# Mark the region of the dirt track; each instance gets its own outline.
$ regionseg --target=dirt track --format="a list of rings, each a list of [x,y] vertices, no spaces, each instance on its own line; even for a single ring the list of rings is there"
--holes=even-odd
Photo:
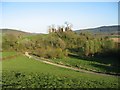
[[[35,57],[33,56],[30,57],[33,58],[33,59],[47,64],[54,65],[55,66],[64,68],[69,69],[76,71],[80,71],[81,72],[93,74],[107,76],[116,76],[114,75],[113,75],[102,73],[89,71],[81,69],[70,67],[63,65],[58,64],[50,62],[50,61],[47,60],[49,59],[43,59],[43,60]],[[29,58],[28,55],[27,57]],[[26,56],[26,55],[25,54],[25,56]]]

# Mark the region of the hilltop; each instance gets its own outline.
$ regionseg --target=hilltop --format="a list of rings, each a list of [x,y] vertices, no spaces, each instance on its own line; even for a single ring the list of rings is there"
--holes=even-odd
[[[120,25],[118,26],[119,25],[116,25],[112,26],[103,26],[95,28],[89,28],[85,29],[73,30],[75,32],[79,34],[79,33],[84,32],[92,32],[94,34],[106,34],[111,35],[120,34]],[[27,32],[19,30],[13,29],[0,29],[0,34],[2,31],[2,34],[10,34],[8,33],[12,34],[10,33],[15,34],[28,35],[43,34],[41,33],[35,33]]]
[[[38,33],[32,33],[19,30],[15,29],[0,29],[0,33],[2,33],[2,35],[9,34],[13,34],[17,36],[21,35],[24,36],[36,35]]]
[[[24,33],[28,34],[28,32],[21,31],[16,29],[0,29],[0,32],[5,33]]]
[[[113,25],[115,26],[103,26],[95,28],[91,28],[85,29],[75,30],[76,33],[87,32],[91,32],[95,34],[106,34],[111,35],[116,34],[120,34],[120,30],[119,32],[120,28],[120,24],[119,26],[117,25]]]

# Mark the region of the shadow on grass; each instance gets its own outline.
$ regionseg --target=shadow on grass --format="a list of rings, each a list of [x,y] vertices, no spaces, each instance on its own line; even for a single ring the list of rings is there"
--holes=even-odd
[[[69,54],[69,57],[79,59],[77,60],[81,59],[87,61],[89,61],[94,62],[90,64],[92,65],[90,66],[92,66],[99,69],[103,71],[107,74],[111,74],[109,73],[116,75],[120,75],[117,73],[120,73],[120,67],[119,69],[120,66],[118,62],[119,61],[118,56],[118,54],[110,53],[105,54],[107,53],[103,54],[105,53],[97,55],[96,55],[93,57],[92,57],[88,56],[90,57],[80,56],[76,54]],[[97,62],[97,63],[93,63],[95,62]],[[98,62],[100,64],[97,64]]]
[[[80,56],[76,54],[69,54],[69,57],[73,58],[80,59],[88,61],[97,62],[103,64],[109,64],[110,66],[117,67],[117,68],[120,67],[119,62],[118,56],[119,58],[119,56],[114,54],[110,55],[112,54],[108,55],[101,54],[93,56],[95,57],[87,56],[89,57],[84,56]]]
[[[113,75],[117,75],[120,76],[120,72],[119,74],[120,70],[118,68],[110,66],[101,65],[95,64],[91,64],[92,66],[100,69],[104,71],[104,73]],[[98,72],[99,72],[99,71],[98,70]]]

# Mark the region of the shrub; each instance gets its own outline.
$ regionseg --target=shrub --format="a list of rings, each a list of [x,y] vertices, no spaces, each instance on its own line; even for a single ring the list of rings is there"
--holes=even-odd
[[[38,50],[34,51],[34,54],[40,57],[49,58],[53,58],[51,59],[58,58],[63,58],[64,56],[64,54],[61,48],[57,48],[47,47],[46,49],[44,48],[39,48]]]
[[[63,58],[64,56],[64,55],[61,48],[57,48],[55,51],[56,55],[57,54],[56,58]]]

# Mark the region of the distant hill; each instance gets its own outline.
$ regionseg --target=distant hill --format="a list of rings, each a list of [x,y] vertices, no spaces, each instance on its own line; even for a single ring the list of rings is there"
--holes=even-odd
[[[94,34],[105,34],[109,35],[114,34],[120,34],[120,24],[119,26],[117,25],[113,26],[104,26],[96,28],[92,28],[86,29],[75,30],[75,32],[79,34],[79,33],[84,32],[90,32]]]
[[[0,33],[2,33],[2,35],[9,34],[20,35],[24,36],[35,35],[37,33],[31,33],[18,30],[14,29],[0,29]]]
[[[0,32],[2,32],[2,34],[12,33],[15,34],[24,34],[25,35],[30,34],[30,33],[18,30],[12,29],[0,29]]]
[[[78,34],[82,32],[90,32],[94,34],[103,34],[112,35],[119,34],[120,36],[120,25],[118,26],[119,25],[115,25],[113,26],[103,26],[95,28],[91,28],[85,29],[75,30],[74,32],[78,33]],[[0,29],[0,35],[2,32],[2,35],[7,34],[12,34],[26,36],[39,34],[43,34],[41,33],[34,33],[26,32],[14,29]]]

